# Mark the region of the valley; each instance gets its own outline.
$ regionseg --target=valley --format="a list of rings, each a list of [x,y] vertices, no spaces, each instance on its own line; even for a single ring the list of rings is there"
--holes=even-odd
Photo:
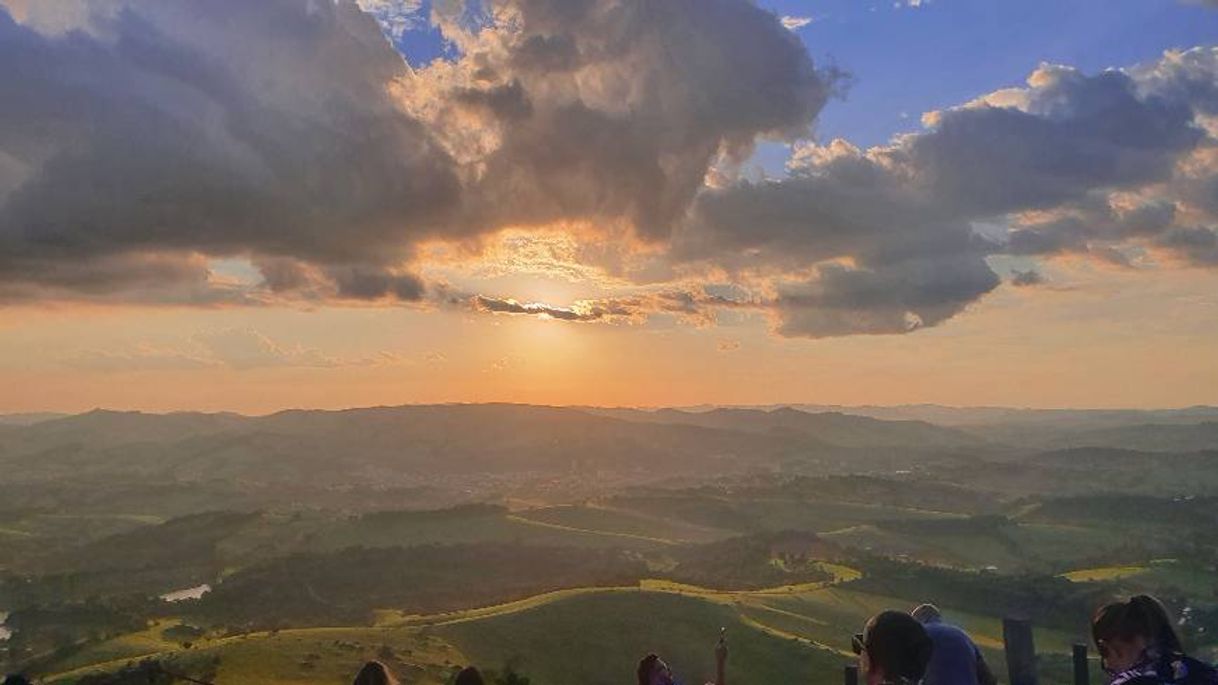
[[[785,409],[627,411],[500,405],[453,405],[271,415],[153,415],[101,412],[1,427],[0,608],[7,611],[6,666],[54,683],[103,682],[154,662],[169,671],[218,683],[321,683],[345,681],[365,659],[381,659],[409,683],[442,684],[468,662],[545,685],[573,680],[595,684],[627,681],[639,656],[653,650],[665,655],[686,682],[710,678],[718,630],[728,631],[733,682],[839,683],[853,633],[875,611],[933,601],[972,635],[1002,674],[1002,617],[1025,616],[1035,624],[1042,682],[1069,683],[1071,644],[1085,640],[1090,610],[1109,598],[1140,591],[1159,594],[1178,615],[1196,653],[1212,657],[1218,642],[1217,444],[1199,443],[1209,416],[1157,424],[1162,450],[1120,447],[1123,431],[1071,416],[1096,443],[1048,449],[1009,442],[1010,430]],[[1157,418],[1150,414],[1122,417],[1135,427]]]

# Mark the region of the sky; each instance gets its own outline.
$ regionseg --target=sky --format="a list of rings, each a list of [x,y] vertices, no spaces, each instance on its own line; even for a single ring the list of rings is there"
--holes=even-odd
[[[1175,407],[1218,402],[1218,3],[1144,0],[990,2],[951,0],[392,0],[156,0],[0,0],[0,228],[0,412],[116,409],[269,412],[285,408],[484,401],[641,406],[774,403],[994,405],[1048,407]]]

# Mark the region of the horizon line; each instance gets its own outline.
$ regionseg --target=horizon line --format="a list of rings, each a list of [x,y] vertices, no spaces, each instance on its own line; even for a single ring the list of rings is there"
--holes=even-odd
[[[582,410],[630,410],[652,412],[667,410],[686,411],[710,411],[722,409],[756,410],[771,411],[786,408],[802,411],[801,407],[818,409],[825,413],[843,410],[866,410],[937,409],[953,411],[1054,412],[1087,412],[1092,413],[1125,412],[1143,413],[1201,411],[1208,410],[1218,412],[1218,404],[1194,404],[1181,406],[1147,407],[1060,406],[1040,407],[1001,405],[959,405],[928,402],[892,404],[840,404],[809,402],[793,402],[724,404],[714,403],[659,405],[633,405],[559,404],[534,402],[484,401],[439,401],[435,402],[406,402],[398,404],[353,405],[342,407],[286,407],[264,412],[247,412],[235,410],[177,409],[158,411],[136,408],[119,408],[108,406],[100,406],[78,411],[55,409],[31,410],[9,412],[0,410],[0,418],[24,418],[51,415],[58,419],[95,413],[136,414],[155,416],[166,416],[186,414],[211,415],[233,415],[251,418],[265,417],[292,412],[315,412],[330,413],[420,407],[508,406]]]

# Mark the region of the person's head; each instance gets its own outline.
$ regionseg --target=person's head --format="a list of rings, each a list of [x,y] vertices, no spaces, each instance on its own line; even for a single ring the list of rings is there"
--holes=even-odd
[[[353,685],[397,685],[397,681],[384,664],[378,661],[370,661],[365,664],[358,673],[353,681]]]
[[[923,678],[930,659],[933,643],[921,624],[910,615],[899,611],[885,611],[871,618],[866,625],[863,633],[854,636],[853,647],[860,660],[860,669],[865,675],[868,685],[883,683],[918,682]]]
[[[933,604],[928,603],[924,603],[915,608],[911,613],[911,616],[920,623],[924,625],[937,622],[942,619],[942,615],[938,607]]]
[[[481,673],[477,668],[471,666],[465,668],[457,674],[454,685],[484,685],[484,680]]]
[[[674,681],[673,675],[667,664],[654,653],[646,656],[639,663],[637,671],[638,685],[672,685]]]
[[[1096,611],[1092,618],[1092,635],[1101,658],[1101,664],[1108,672],[1120,672],[1133,667],[1149,656],[1179,653],[1183,652],[1182,644],[1165,607],[1156,599],[1147,595],[1137,595],[1126,601],[1107,604]]]

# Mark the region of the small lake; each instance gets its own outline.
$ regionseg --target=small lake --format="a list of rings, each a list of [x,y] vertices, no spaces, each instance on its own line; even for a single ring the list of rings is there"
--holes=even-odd
[[[199,599],[213,588],[208,584],[202,584],[197,586],[189,588],[174,591],[161,595],[160,598],[167,602],[175,602]]]

